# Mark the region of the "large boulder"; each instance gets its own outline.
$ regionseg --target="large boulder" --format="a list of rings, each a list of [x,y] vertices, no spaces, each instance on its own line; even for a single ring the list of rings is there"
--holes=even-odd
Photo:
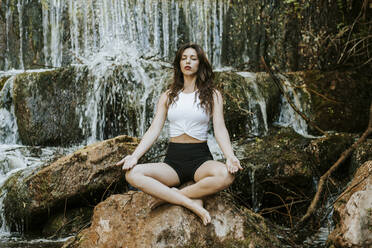
[[[289,214],[293,217],[301,217],[306,209],[308,203],[307,198],[315,193],[316,187],[315,180],[321,176],[338,158],[340,154],[352,144],[353,140],[352,136],[345,134],[331,134],[325,137],[317,138],[306,138],[296,133],[291,128],[276,128],[272,127],[267,136],[249,141],[245,143],[234,142],[238,157],[244,169],[237,176],[231,188],[231,190],[243,204],[251,207],[256,211],[260,211],[278,223],[290,226],[292,220],[282,216]],[[290,212],[285,208],[285,204],[292,204]]]
[[[83,138],[83,131],[81,125],[81,117],[77,115],[76,110],[79,106],[84,105],[89,85],[82,71],[78,77],[77,68],[72,67],[40,72],[24,73],[16,76],[14,83],[13,94],[13,99],[15,107],[19,136],[23,144],[30,145],[46,145],[51,146],[75,144],[81,142]]]
[[[91,226],[83,231],[75,238],[66,242],[64,248],[107,247],[125,247],[129,248],[144,247],[222,247],[283,247],[268,223],[260,216],[248,210],[241,210],[234,206],[228,198],[222,194],[206,198],[204,206],[210,212],[212,219],[211,224],[204,226],[196,215],[182,207],[173,205],[163,205],[152,211],[149,207],[152,197],[142,192],[135,192],[131,191],[123,195],[113,195],[95,207]]]
[[[141,60],[142,65],[113,65],[106,69],[84,66],[74,66],[52,70],[35,72],[26,72],[15,76],[13,92],[13,99],[20,141],[24,144],[29,145],[68,146],[74,144],[80,144],[88,141],[108,139],[123,134],[137,137],[143,134],[150,124],[153,116],[158,97],[168,81],[170,73],[168,69],[159,70],[160,65]],[[104,70],[100,73],[96,71]]]
[[[333,218],[336,225],[335,229],[329,236],[327,242],[329,246],[333,245],[337,247],[372,247],[372,167],[372,162],[371,160],[364,163],[357,171],[352,181],[348,187],[340,196],[334,204],[334,209]]]
[[[236,73],[232,72],[220,72],[216,74],[215,82],[218,88],[222,89],[224,101],[224,115],[227,128],[230,134],[233,139],[244,137],[252,137],[265,135],[275,119],[279,115],[280,99],[280,92],[267,73],[258,73],[240,72]]]
[[[115,138],[96,143],[83,148],[71,154],[61,158],[39,169],[19,171],[9,178],[1,190],[8,192],[3,202],[5,219],[10,225],[12,229],[27,232],[41,229],[45,221],[45,215],[51,216],[56,213],[65,211],[70,208],[77,206],[81,207],[95,205],[109,195],[114,192],[117,187],[120,191],[125,189],[125,185],[124,173],[121,168],[115,165],[122,157],[133,152],[134,148],[138,145],[138,139],[127,136],[120,136]]]

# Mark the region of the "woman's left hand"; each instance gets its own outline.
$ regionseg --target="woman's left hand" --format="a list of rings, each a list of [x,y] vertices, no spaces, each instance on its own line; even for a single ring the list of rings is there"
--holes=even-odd
[[[229,158],[226,161],[226,165],[229,172],[233,174],[234,172],[235,174],[238,170],[242,170],[243,169],[240,164],[240,161],[235,157],[237,156],[233,156]]]

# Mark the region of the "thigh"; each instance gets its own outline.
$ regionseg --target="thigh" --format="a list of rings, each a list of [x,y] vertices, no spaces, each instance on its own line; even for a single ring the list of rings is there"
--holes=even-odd
[[[209,161],[204,162],[196,171],[194,175],[194,180],[197,182],[206,177],[213,176],[228,176],[229,173],[227,169],[225,164],[221,162],[212,160],[207,160]]]
[[[168,186],[169,187],[175,186],[179,184],[179,179],[177,174],[175,170],[170,166],[165,163],[148,163],[144,164],[138,164],[131,169],[132,173],[139,173],[146,176],[153,178]]]

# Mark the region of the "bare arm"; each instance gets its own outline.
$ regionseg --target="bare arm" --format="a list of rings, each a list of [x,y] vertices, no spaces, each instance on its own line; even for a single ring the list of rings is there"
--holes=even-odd
[[[216,140],[224,155],[226,159],[226,165],[229,172],[233,173],[242,168],[239,161],[234,154],[231,144],[229,136],[225,123],[223,113],[223,102],[221,93],[218,91],[216,91],[213,98],[214,102],[213,113],[213,122],[214,132]]]
[[[117,163],[116,165],[120,165],[124,164],[123,169],[129,169],[133,167],[152,145],[156,140],[160,133],[164,125],[167,114],[167,105],[166,107],[167,99],[167,95],[165,91],[160,97],[157,106],[155,115],[151,125],[142,138],[139,144],[135,150],[132,154],[127,156]]]

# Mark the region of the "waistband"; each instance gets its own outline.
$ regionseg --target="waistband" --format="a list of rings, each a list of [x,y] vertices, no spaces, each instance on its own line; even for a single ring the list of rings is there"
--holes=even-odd
[[[166,154],[167,159],[174,159],[179,160],[180,158],[185,161],[199,159],[200,157],[211,156],[211,155],[207,142],[199,143],[179,143],[169,142]]]
[[[168,146],[177,146],[182,147],[180,146],[189,147],[201,147],[208,146],[207,144],[207,140],[206,142],[196,143],[182,143],[170,142],[169,141]]]

